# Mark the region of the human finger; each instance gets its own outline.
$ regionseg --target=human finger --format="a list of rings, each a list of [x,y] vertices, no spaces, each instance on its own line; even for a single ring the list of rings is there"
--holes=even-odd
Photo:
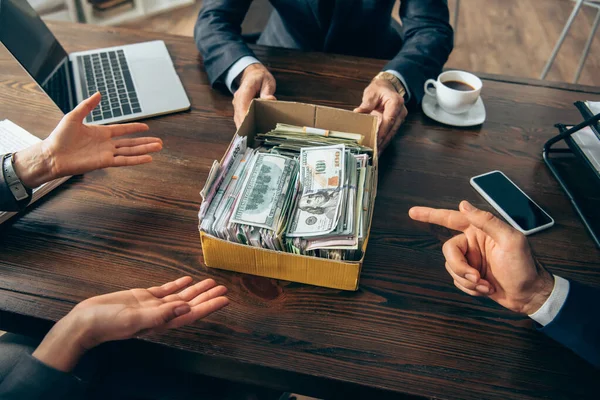
[[[152,329],[164,326],[170,322],[187,314],[191,314],[192,308],[189,304],[183,301],[164,303],[159,306],[138,308],[132,311],[133,315],[133,323],[135,328],[135,332],[130,332],[133,334],[146,330]]]
[[[113,140],[113,144],[116,148],[125,147],[131,147],[139,145],[154,143],[158,143],[163,144],[163,142],[160,138],[152,137],[141,137],[139,138],[135,138],[119,139]]]
[[[465,231],[470,225],[470,221],[465,215],[460,212],[446,209],[438,209],[426,207],[412,207],[409,211],[409,215],[411,219],[423,222],[430,223],[446,227],[447,228],[459,231]]]
[[[179,293],[172,294],[163,298],[164,301],[172,301],[183,300],[188,302],[192,300],[197,296],[217,286],[217,283],[212,279],[206,279],[186,288]]]
[[[151,287],[147,289],[152,295],[158,298],[162,298],[166,296],[174,293],[184,288],[192,282],[193,278],[189,276],[185,276],[164,284],[160,286]]]
[[[162,148],[162,144],[158,143],[150,143],[148,144],[144,144],[131,147],[120,147],[115,150],[115,156],[135,156],[146,155],[146,154],[160,151]]]
[[[110,125],[99,128],[101,129],[108,130],[111,137],[116,137],[136,133],[148,131],[149,129],[148,125],[141,123],[127,123],[129,124]]]
[[[367,88],[364,93],[361,104],[356,108],[352,111],[359,113],[369,113],[376,108],[378,104],[378,100],[377,93],[373,90]]]
[[[261,87],[260,94],[260,98],[265,99],[272,100],[276,100],[274,94],[276,90],[276,83],[275,79],[269,76],[264,78]]]
[[[474,290],[480,292],[481,294],[492,295],[495,291],[492,285],[485,279],[481,279],[476,283],[469,280],[456,274],[450,265],[446,261],[445,266],[448,273],[450,274],[454,281],[458,283],[463,287],[470,290]]]
[[[164,329],[169,329],[178,328],[190,324],[211,314],[225,307],[229,304],[229,299],[225,297],[218,297],[192,307],[190,312],[172,320],[164,326]]]
[[[113,158],[113,162],[112,167],[119,167],[132,166],[144,164],[152,162],[152,157],[149,155],[140,155],[138,156],[117,156]]]
[[[381,153],[389,144],[400,128],[406,117],[407,113],[406,108],[402,105],[399,111],[399,114],[394,123],[385,136],[381,140],[378,144],[379,153]]]
[[[515,236],[519,232],[502,221],[493,214],[489,212],[477,209],[467,201],[462,201],[459,206],[462,214],[466,216],[469,221],[469,223],[480,229],[498,243],[504,242]]]
[[[212,288],[198,295],[188,302],[193,307],[202,303],[221,296],[224,296],[228,291],[226,287],[222,285]]]
[[[255,88],[244,85],[235,92],[233,103],[234,107],[234,121],[236,125],[236,128],[239,128],[249,108],[251,102],[257,94]]]
[[[481,293],[475,290],[471,290],[466,288],[461,285],[456,281],[453,282],[457,288],[465,293],[475,297],[483,296],[484,294]]]
[[[461,234],[446,241],[442,247],[442,251],[447,263],[457,275],[462,277],[476,284],[481,278],[480,273],[477,269],[470,265],[469,265],[465,256],[468,250],[468,243],[465,234]]]
[[[69,113],[68,112],[68,117],[73,119],[81,123],[87,116],[89,114],[98,106],[101,100],[101,96],[100,92],[96,92],[91,96],[80,103]]]

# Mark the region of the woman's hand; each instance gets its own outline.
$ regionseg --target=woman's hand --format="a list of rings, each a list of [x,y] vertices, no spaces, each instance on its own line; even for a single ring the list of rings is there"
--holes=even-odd
[[[218,286],[213,279],[207,279],[176,293],[191,283],[192,277],[183,277],[158,287],[153,287],[146,289],[131,289],[90,298],[80,303],[66,316],[54,326],[32,355],[46,364],[62,371],[69,371],[73,369],[82,355],[88,350],[104,342],[131,338],[153,332],[180,327],[191,323],[225,307],[229,302],[225,296],[227,289],[223,286]]]
[[[97,93],[82,102],[72,111],[64,116],[59,124],[47,139],[38,144],[16,153],[14,157],[16,173],[24,184],[31,189],[54,179],[66,176],[82,174],[98,169],[110,167],[132,166],[152,162],[152,157],[148,154],[162,150],[162,142],[160,138],[151,137],[129,138],[125,139],[120,136],[147,131],[149,127],[145,124],[137,123],[102,126],[98,125],[86,125],[82,122],[92,110],[97,107],[101,99],[101,93]]]

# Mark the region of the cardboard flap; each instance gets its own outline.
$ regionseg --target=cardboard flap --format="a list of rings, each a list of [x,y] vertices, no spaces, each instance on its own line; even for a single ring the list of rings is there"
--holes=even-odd
[[[275,128],[277,123],[283,123],[301,126],[314,126],[315,112],[316,106],[302,103],[275,101],[269,100],[255,100],[255,109],[254,114],[255,120],[254,129],[255,133],[265,133]]]
[[[321,106],[316,107],[315,123],[314,126],[324,129],[353,133],[358,133],[365,136],[365,140],[363,144],[374,149],[376,148],[377,136],[377,118],[369,114],[361,114],[350,111]]]

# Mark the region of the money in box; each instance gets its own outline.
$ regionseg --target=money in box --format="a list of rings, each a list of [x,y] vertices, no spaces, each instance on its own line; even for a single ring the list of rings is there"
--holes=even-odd
[[[223,158],[215,162],[202,192],[203,201],[199,212],[201,241],[206,265],[214,268],[345,290],[356,290],[368,242],[377,185],[377,117],[328,107],[292,102],[254,100]]]

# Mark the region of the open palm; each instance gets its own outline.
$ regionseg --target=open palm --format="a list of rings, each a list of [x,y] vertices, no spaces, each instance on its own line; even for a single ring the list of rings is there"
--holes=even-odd
[[[99,296],[88,299],[78,304],[71,312],[81,320],[86,328],[86,332],[82,345],[86,349],[90,349],[102,343],[109,341],[127,339],[151,332],[180,327],[189,324],[210,314],[228,305],[228,299],[224,296],[228,290],[223,286],[217,286],[214,280],[207,279],[176,293],[191,283],[192,277],[184,277],[157,287],[153,287],[146,289],[132,289]]]
[[[104,126],[83,124],[83,121],[92,110],[97,107],[101,99],[101,93],[97,93],[82,102],[62,119],[58,126],[44,142],[44,147],[52,159],[53,176],[58,177],[81,174],[102,168],[138,165],[151,162],[153,158],[148,154],[162,149],[162,141],[158,138],[152,137],[130,138],[119,138],[122,136],[147,131],[149,127],[145,124],[137,123]]]

